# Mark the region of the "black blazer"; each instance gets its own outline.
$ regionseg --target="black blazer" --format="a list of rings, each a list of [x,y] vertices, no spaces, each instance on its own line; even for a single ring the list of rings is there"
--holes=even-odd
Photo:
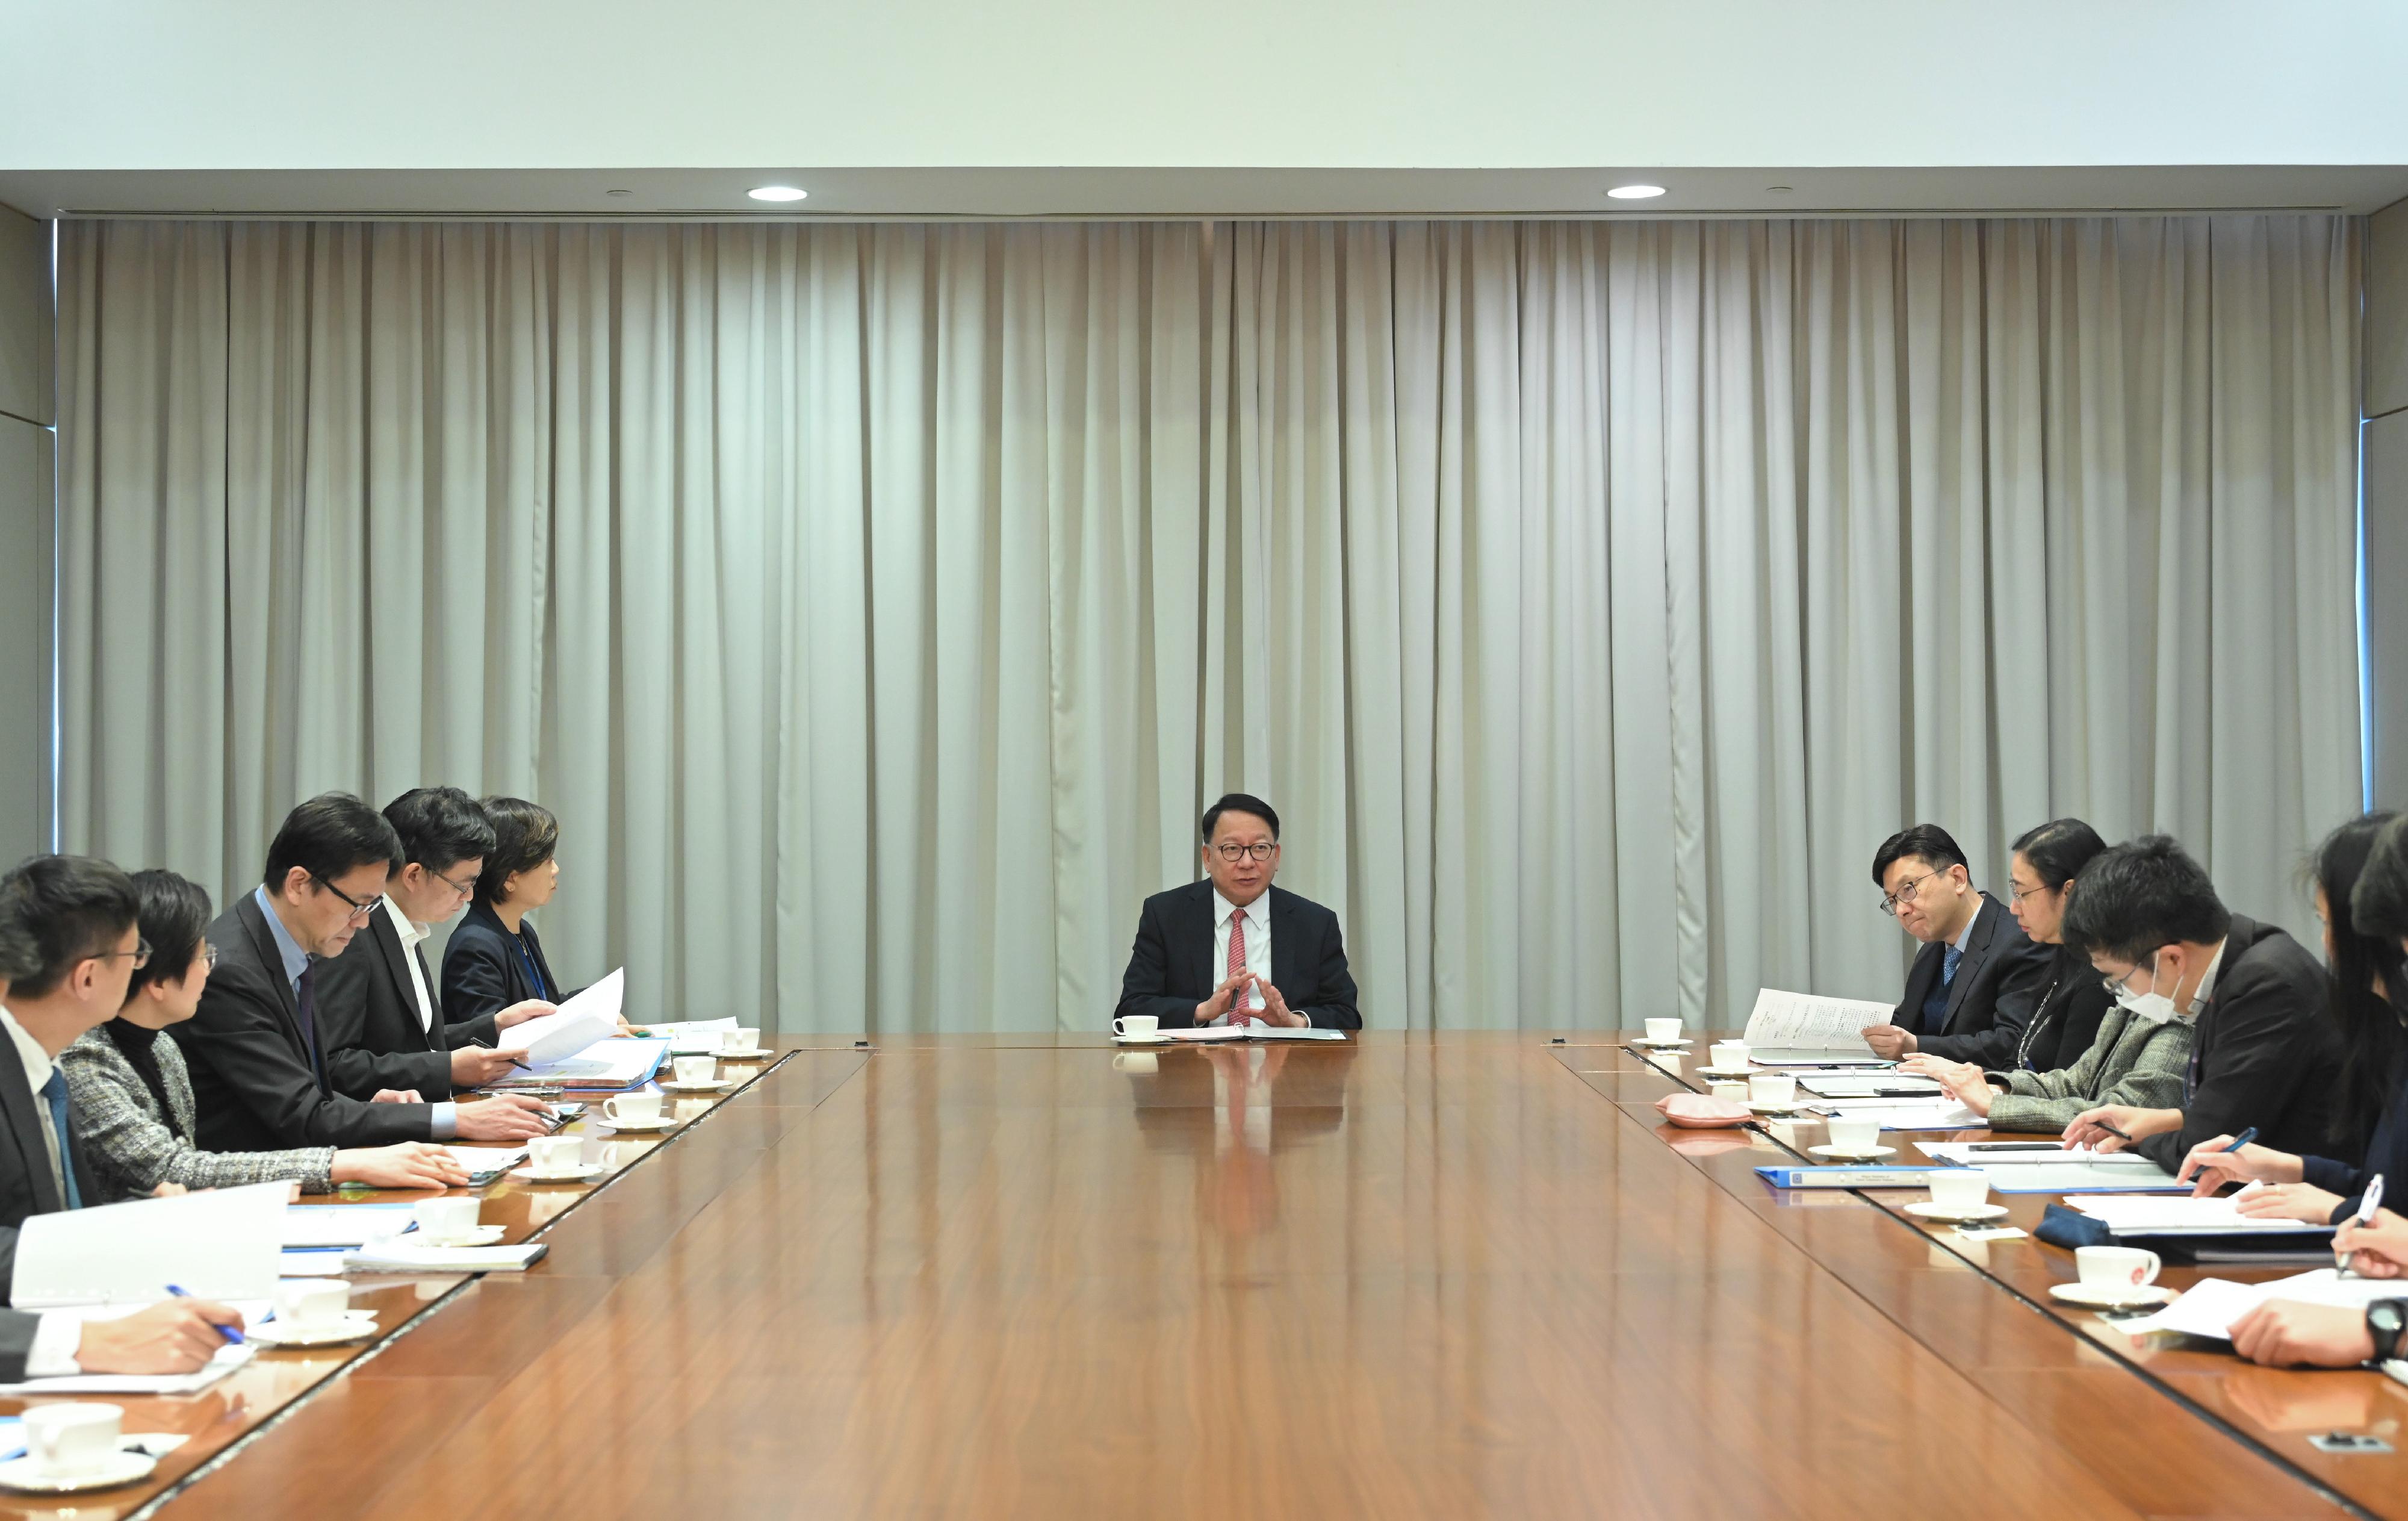
[[[436,978],[417,946],[405,949],[389,912],[381,906],[341,957],[323,965],[318,976],[321,1029],[327,1039],[325,1060],[330,1085],[338,1093],[365,1099],[382,1088],[418,1091],[431,1100],[452,1097],[450,1052],[476,1040],[491,1046],[498,1037],[492,1015],[448,1025]],[[431,1028],[422,1026],[408,963],[415,957],[436,1015]]]
[[[314,1146],[372,1146],[431,1139],[432,1115],[429,1104],[372,1103],[321,1087],[299,1027],[296,1002],[271,930],[252,893],[246,892],[208,927],[208,939],[220,954],[193,1018],[170,1027],[188,1066],[196,1119],[195,1145],[206,1151],[248,1152]],[[333,1008],[337,989],[313,981],[321,1050],[331,1050],[332,1034],[353,1022]]]
[[[2279,927],[2234,914],[2210,1000],[2197,1014],[2180,1130],[2143,1139],[2137,1148],[2170,1170],[2176,1169],[2192,1146],[2256,1125],[2258,1144],[2297,1155],[2314,1155],[2356,1164],[2358,1148],[2338,1137],[2344,1055],[2338,1031],[2326,1011],[2327,976],[2319,960]]]
[[[448,1019],[456,1022],[477,1021],[531,997],[558,1003],[566,997],[546,959],[534,926],[523,921],[516,941],[523,943],[540,973],[544,986],[537,986],[511,934],[486,904],[473,903],[451,936],[443,960],[441,1005]]]
[[[2003,1070],[2054,1071],[2072,1067],[2095,1042],[2100,1026],[2115,1001],[2086,956],[2060,944],[2050,958],[2048,980],[2037,1011],[2023,1032],[2014,1063]]]
[[[1223,979],[1214,966],[1214,888],[1208,879],[1150,897],[1144,904],[1116,1016],[1156,1014],[1164,1027],[1192,1026],[1196,1006],[1209,997]],[[1355,984],[1349,974],[1339,920],[1332,911],[1274,886],[1268,889],[1272,949],[1272,981],[1290,1008],[1316,1027],[1360,1030]]]
[[[48,1122],[45,1106],[33,1091],[14,1042],[0,1034],[0,1303],[5,1303],[13,1284],[14,1257],[21,1226],[32,1214],[59,1212],[64,1203],[50,1177],[47,1145],[41,1132]],[[40,1315],[10,1310],[0,1312],[0,1381],[22,1382]],[[104,1196],[86,1164],[72,1123],[61,1164],[73,1172],[80,1198],[96,1204]]]
[[[1917,1050],[1941,1058],[1995,1069],[2011,1065],[2022,1033],[2049,981],[2050,948],[2032,943],[2004,906],[1985,893],[1948,996],[1942,1031],[1917,1037]],[[1893,1014],[1893,1023],[1909,1029],[1918,1028],[1923,1003],[1942,975],[1946,944],[1924,944],[1910,968],[1903,998]]]

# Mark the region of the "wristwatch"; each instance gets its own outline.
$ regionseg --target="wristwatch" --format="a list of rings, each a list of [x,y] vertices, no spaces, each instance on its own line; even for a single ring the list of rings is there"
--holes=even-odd
[[[2370,1363],[2380,1364],[2397,1357],[2403,1333],[2408,1331],[2408,1300],[2390,1299],[2372,1301],[2365,1311],[2365,1322],[2374,1351]]]

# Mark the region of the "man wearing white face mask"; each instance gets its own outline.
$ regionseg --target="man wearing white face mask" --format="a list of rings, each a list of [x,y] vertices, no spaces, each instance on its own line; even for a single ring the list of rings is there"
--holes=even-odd
[[[2085,868],[2061,931],[2106,979],[2119,1004],[2142,1021],[2189,1020],[2195,1035],[2179,1108],[2149,1109],[2112,1105],[2086,1111],[2065,1128],[2069,1142],[2116,1150],[2130,1144],[2172,1171],[2202,1140],[2256,1126],[2264,1144],[2294,1154],[2333,1155],[2342,1058],[2339,1040],[2324,1012],[2325,972],[2315,957],[2280,928],[2229,912],[2200,866],[2170,837],[2151,835],[2108,850]]]

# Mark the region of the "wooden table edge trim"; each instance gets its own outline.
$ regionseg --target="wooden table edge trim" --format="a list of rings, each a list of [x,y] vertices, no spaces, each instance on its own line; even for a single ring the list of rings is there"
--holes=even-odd
[[[2229,1441],[2257,1455],[2348,1514],[2369,1521],[2386,1521],[2386,1515],[2349,1497],[2279,1451],[2195,1400],[2137,1361],[2091,1338],[2054,1308],[2028,1296],[1976,1260],[1868,1189],[1841,1189],[1908,1231],[1950,1255],[1995,1288],[2076,1342],[2109,1356],[2122,1369]],[[1945,1359],[1945,1356],[1845,1277],[1839,1280],[1914,1341]],[[1752,1122],[1742,1127],[1759,1131],[1771,1144],[1807,1167],[1823,1165],[1781,1138],[1769,1123]],[[1695,1093],[1700,1091],[1686,1073],[1673,1073],[1650,1063],[1650,1069]],[[1696,1169],[1729,1196],[1728,1185],[1703,1168]],[[1642,1059],[1648,1052],[1627,1042],[1624,1048]],[[1567,1049],[1554,1044],[1551,1052]]]
[[[450,1305],[488,1274],[481,1271],[462,1274],[452,1285],[370,1343],[366,1348],[301,1391],[200,1463],[124,1514],[121,1521],[148,1521],[194,1485],[229,1464],[259,1440],[333,1388],[353,1371],[385,1354],[404,1337]],[[722,1109],[802,1053],[802,1049],[785,1051],[736,1087],[719,1096],[709,1111],[681,1126],[623,1167],[591,1187],[532,1231],[523,1241],[538,1241],[592,1199],[720,1114]],[[816,1109],[858,1075],[858,1068],[808,1107]],[[849,1048],[819,1048],[867,1056],[873,1053]]]

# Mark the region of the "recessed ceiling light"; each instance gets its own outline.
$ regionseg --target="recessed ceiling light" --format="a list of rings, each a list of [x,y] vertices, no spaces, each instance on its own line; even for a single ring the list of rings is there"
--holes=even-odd
[[[807,192],[796,187],[781,185],[767,185],[752,189],[748,194],[752,199],[767,202],[795,202],[807,198]]]
[[[1662,186],[1641,183],[1634,183],[1612,187],[1606,193],[1610,198],[1625,200],[1649,199],[1666,194],[1666,190]]]

